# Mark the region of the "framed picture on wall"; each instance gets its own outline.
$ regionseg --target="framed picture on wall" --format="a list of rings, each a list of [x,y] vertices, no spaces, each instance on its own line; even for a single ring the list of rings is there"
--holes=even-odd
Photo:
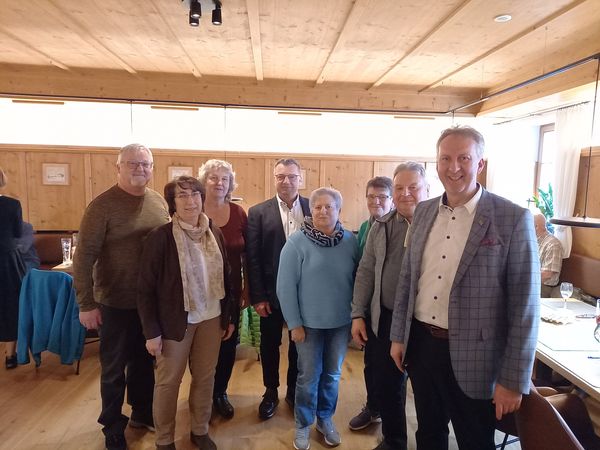
[[[301,169],[301,177],[298,189],[301,190],[307,189],[306,188],[306,171],[305,169]]]
[[[168,180],[170,181],[177,177],[182,176],[193,176],[193,167],[185,166],[169,166],[168,169]]]
[[[42,181],[44,185],[69,185],[70,181],[69,164],[53,163],[42,163]]]

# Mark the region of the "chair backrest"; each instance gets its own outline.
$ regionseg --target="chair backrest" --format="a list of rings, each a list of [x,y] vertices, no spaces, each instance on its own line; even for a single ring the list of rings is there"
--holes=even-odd
[[[532,387],[529,395],[524,396],[520,408],[515,414],[515,419],[522,450],[585,450],[561,416],[551,404]]]

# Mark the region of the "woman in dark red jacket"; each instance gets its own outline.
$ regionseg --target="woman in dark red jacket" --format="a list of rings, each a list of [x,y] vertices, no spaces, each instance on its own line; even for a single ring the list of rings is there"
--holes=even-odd
[[[157,365],[153,412],[157,449],[174,449],[175,420],[179,387],[188,362],[192,376],[189,396],[192,442],[201,449],[217,449],[208,434],[208,424],[211,412],[214,376],[221,340],[228,339],[233,331],[229,277],[229,268],[222,235],[218,228],[212,226],[207,216],[202,212],[203,186],[193,177],[179,177],[166,185],[164,191],[173,222],[153,230],[145,240],[138,283],[138,308],[149,353],[156,357]]]

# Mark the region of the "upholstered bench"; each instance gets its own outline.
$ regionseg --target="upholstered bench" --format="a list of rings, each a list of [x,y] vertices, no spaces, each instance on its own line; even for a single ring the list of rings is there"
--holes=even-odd
[[[73,231],[37,231],[34,235],[34,245],[40,260],[40,269],[44,270],[48,270],[57,265],[62,263],[62,255],[61,238],[71,238],[73,234]]]

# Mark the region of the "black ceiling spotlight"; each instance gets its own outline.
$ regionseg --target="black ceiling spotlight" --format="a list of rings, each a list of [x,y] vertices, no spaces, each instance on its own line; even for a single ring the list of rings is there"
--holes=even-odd
[[[190,10],[189,17],[189,25],[193,27],[198,27],[200,19],[196,17],[195,18]]]
[[[212,21],[213,25],[221,26],[222,22],[222,17],[221,8],[222,4],[220,0],[213,0],[214,2],[215,7],[212,12]]]
[[[201,5],[199,0],[191,0],[190,3],[190,15],[189,13],[190,18],[198,19],[199,20],[202,14],[201,13]]]

